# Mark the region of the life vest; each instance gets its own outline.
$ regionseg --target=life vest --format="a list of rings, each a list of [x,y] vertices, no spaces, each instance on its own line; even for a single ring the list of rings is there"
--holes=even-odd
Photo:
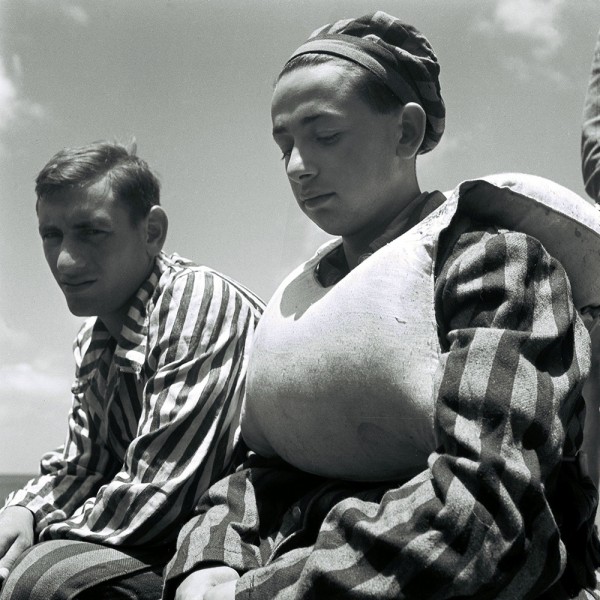
[[[566,188],[540,177],[520,174],[502,174],[464,182],[446,196],[448,200],[414,227],[376,252],[332,287],[323,288],[315,278],[315,265],[341,241],[330,241],[286,279],[272,297],[259,324],[250,361],[241,425],[244,438],[251,448],[264,456],[277,456],[306,471],[327,477],[357,480],[387,480],[410,477],[426,468],[428,455],[435,450],[433,419],[435,378],[441,353],[434,309],[434,277],[437,245],[441,231],[447,228],[459,209],[476,220],[532,235],[563,265],[570,279],[575,306],[588,318],[600,305],[600,216],[593,206]],[[585,390],[587,413],[584,450],[588,456],[590,476],[599,483],[598,418],[600,371],[597,359]],[[594,357],[600,357],[600,344],[594,342]]]

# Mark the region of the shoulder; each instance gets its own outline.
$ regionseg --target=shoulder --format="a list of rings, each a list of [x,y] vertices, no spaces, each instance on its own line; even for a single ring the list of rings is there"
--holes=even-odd
[[[450,202],[457,204],[459,213],[465,214],[484,223],[491,223],[508,230],[522,232],[538,240],[546,251],[563,266],[571,282],[575,305],[580,309],[589,306],[597,306],[600,302],[600,263],[597,259],[600,249],[600,212],[586,200],[558,183],[541,177],[522,173],[501,173],[463,182],[448,195]]]
[[[473,327],[477,326],[527,330],[539,328],[541,322],[554,324],[572,321],[575,312],[570,281],[561,263],[551,256],[539,240],[527,234],[510,230],[506,231],[472,222],[446,250],[446,256],[435,284],[435,301],[440,331],[447,332],[449,326]]]
[[[264,302],[248,288],[232,278],[206,266],[196,264],[175,254],[169,256],[161,254],[162,272],[154,296],[153,304],[157,307],[164,304],[165,298],[173,309],[179,308],[183,305],[191,309],[204,305],[217,303],[226,304],[233,303],[256,315],[260,315],[264,308]]]
[[[440,279],[457,278],[462,280],[485,277],[490,278],[493,273],[502,273],[507,286],[516,286],[527,281],[521,279],[525,272],[531,273],[535,271],[541,274],[550,269],[562,269],[560,263],[552,257],[539,240],[529,234],[482,223],[467,217],[462,217],[454,223],[440,240],[436,270]]]

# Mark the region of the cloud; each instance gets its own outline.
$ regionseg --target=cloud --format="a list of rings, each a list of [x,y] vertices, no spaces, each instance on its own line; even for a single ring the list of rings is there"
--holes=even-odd
[[[83,26],[88,26],[90,19],[88,14],[81,6],[72,4],[67,2],[60,2],[60,9],[63,14],[76,23]]]
[[[32,399],[52,397],[69,396],[70,382],[66,377],[52,373],[44,372],[27,363],[21,363],[13,365],[4,365],[0,366],[0,387],[3,397],[8,397],[17,395],[26,398]]]
[[[44,110],[42,106],[23,97],[20,92],[20,84],[23,74],[23,70],[21,61],[18,55],[13,55],[10,60],[11,69],[9,73],[4,60],[0,55],[0,130],[6,129],[9,124],[20,118],[31,117],[38,119],[44,117]]]
[[[64,439],[67,416],[71,400],[72,363],[62,364],[61,356],[55,349],[43,345],[43,339],[24,331],[21,323],[0,315],[0,439],[4,447],[0,455],[0,473],[17,472],[33,473],[36,469],[39,456],[50,448],[55,447]]]
[[[56,375],[60,374],[60,381],[67,381],[73,372],[73,361],[69,346],[59,351],[51,341],[50,343],[43,337],[27,332],[19,322],[16,327],[0,314],[0,372],[3,377],[9,377],[8,369],[22,376],[26,371],[22,364],[27,363],[35,373],[47,373]],[[0,396],[2,391],[0,384]],[[67,387],[67,391],[71,388]]]
[[[565,0],[499,0],[494,16],[497,23],[509,33],[523,35],[537,43],[533,53],[540,58],[553,54],[559,50],[564,42],[557,26],[557,22],[560,18],[562,10],[565,4]]]
[[[475,30],[491,38],[502,35],[514,36],[515,42],[521,41],[525,45],[517,44],[511,53],[511,48],[497,57],[501,66],[518,80],[525,82],[530,81],[533,75],[550,80],[560,87],[569,87],[569,76],[557,69],[555,61],[551,60],[565,44],[564,29],[560,24],[568,5],[566,0],[496,0],[495,8],[491,16],[475,24]]]
[[[16,87],[7,74],[4,66],[0,61],[0,126],[8,121],[12,118],[15,111],[15,107],[17,100],[17,92]]]
[[[45,115],[45,111],[43,106],[25,97],[22,92],[22,87],[24,70],[20,56],[14,54],[8,57],[0,54],[0,131],[5,130],[12,123],[25,118],[42,119]],[[47,0],[37,0],[36,4],[46,8],[57,9],[68,19],[81,26],[87,26],[90,21],[89,14],[80,5],[63,0],[56,4]]]
[[[54,14],[58,13],[75,23],[82,26],[87,26],[90,21],[90,17],[87,11],[80,5],[68,0],[30,0],[31,5],[32,3],[37,8],[46,9],[50,11]]]
[[[555,54],[562,46],[564,42],[558,23],[566,6],[566,0],[497,0],[495,11],[491,19],[480,22],[478,26],[480,30],[491,34],[499,29],[510,34],[523,37],[532,42],[532,52],[535,58],[542,61]]]
[[[505,56],[499,58],[500,62],[504,69],[511,73],[518,81],[526,82],[530,80],[532,67],[531,63],[520,56]],[[552,65],[537,65],[537,71],[547,79],[553,82],[559,87],[566,88],[569,86],[569,78],[563,73],[562,73]]]
[[[0,454],[0,473],[32,473],[36,471],[39,457],[51,448],[56,447],[64,440],[68,413],[71,399],[69,378],[50,372],[45,372],[30,364],[0,365],[0,438],[3,444],[3,450]]]
[[[0,347],[21,349],[28,343],[29,337],[26,333],[10,326],[0,314]]]

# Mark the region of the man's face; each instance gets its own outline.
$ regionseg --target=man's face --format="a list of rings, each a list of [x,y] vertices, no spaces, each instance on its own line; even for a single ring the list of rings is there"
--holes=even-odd
[[[393,218],[398,211],[398,191],[402,186],[402,170],[396,154],[398,135],[398,114],[379,114],[357,96],[352,84],[352,75],[345,66],[329,63],[299,68],[282,76],[275,89],[272,102],[273,137],[282,151],[287,175],[293,192],[302,211],[320,227],[328,233],[347,237],[379,229]]]
[[[76,316],[98,316],[107,326],[121,322],[127,311],[129,301],[149,274],[153,265],[154,257],[147,249],[145,219],[136,225],[132,225],[127,207],[115,197],[103,179],[85,188],[67,190],[39,200],[38,207],[39,231],[42,239],[45,256],[53,275],[64,294],[70,310]]]

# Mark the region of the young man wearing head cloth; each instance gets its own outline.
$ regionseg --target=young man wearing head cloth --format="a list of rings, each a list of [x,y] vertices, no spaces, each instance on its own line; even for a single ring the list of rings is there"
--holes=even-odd
[[[585,201],[560,186],[535,176],[507,175],[465,182],[448,194],[421,192],[416,175],[416,156],[435,147],[444,129],[444,106],[440,94],[437,60],[427,40],[417,30],[382,12],[321,28],[293,54],[277,80],[272,103],[273,135],[283,154],[287,176],[301,210],[321,228],[337,237],[289,275],[268,304],[254,339],[242,419],[242,434],[251,451],[243,468],[211,487],[197,507],[198,515],[181,530],[176,555],[166,570],[166,600],[252,599],[545,598],[593,597],[599,543],[592,525],[598,495],[593,479],[583,471],[584,384],[590,370],[590,338],[578,310],[590,321],[600,303],[599,274],[600,220]]]
[[[264,305],[240,284],[210,269],[162,251],[167,231],[167,216],[159,201],[159,181],[145,162],[119,143],[98,142],[85,147],[60,150],[45,166],[36,179],[38,221],[45,257],[73,315],[87,317],[74,343],[76,375],[65,445],[42,458],[41,474],[9,497],[0,515],[0,566],[5,583],[0,596],[4,600],[121,598],[150,600],[161,598],[163,567],[172,554],[178,530],[191,515],[202,492],[232,469],[237,460],[235,452],[249,348]]]

